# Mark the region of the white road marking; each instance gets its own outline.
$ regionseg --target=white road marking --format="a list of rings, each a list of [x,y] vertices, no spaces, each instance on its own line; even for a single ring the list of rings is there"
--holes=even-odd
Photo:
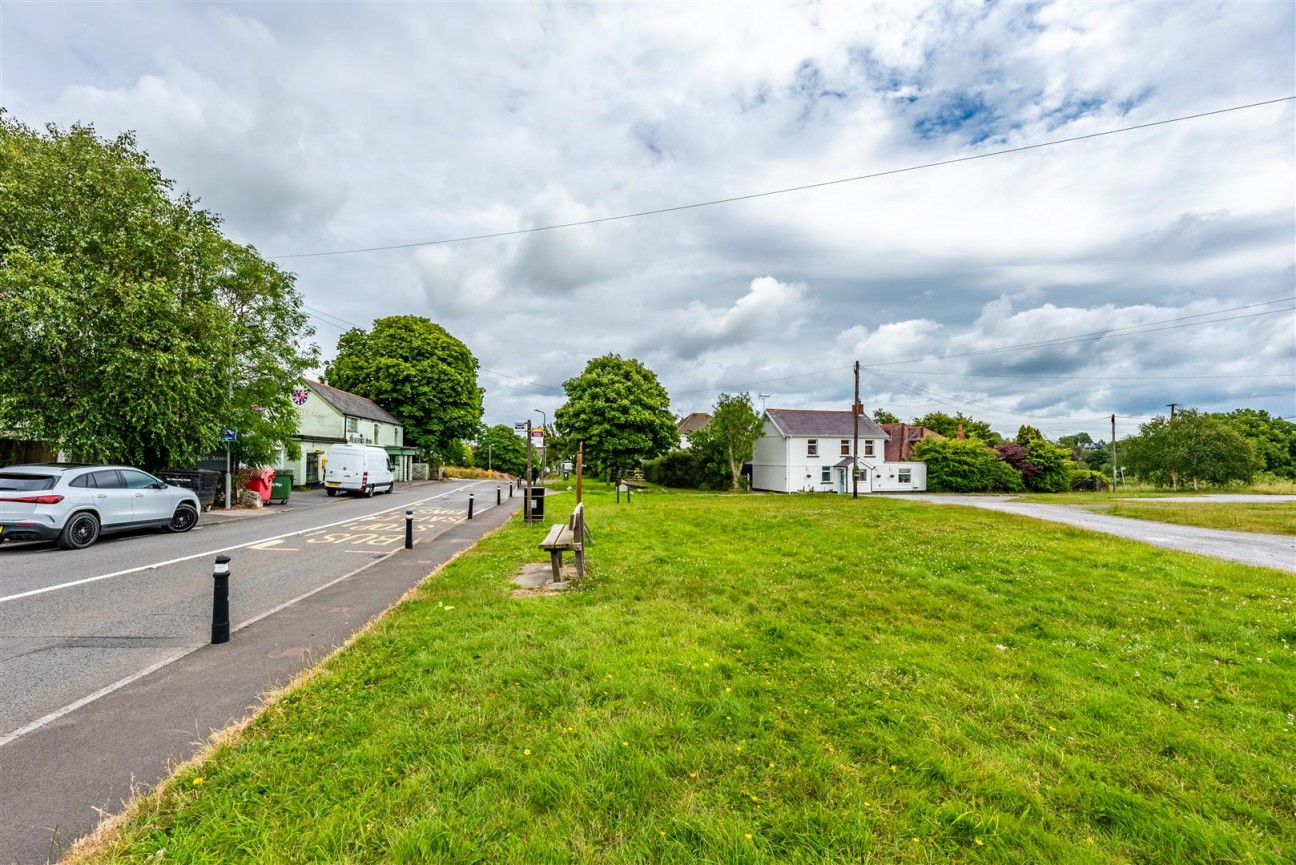
[[[380,514],[410,509],[423,502],[432,501],[462,492],[469,487],[479,485],[483,482],[476,482],[457,489],[402,505],[395,506],[368,515],[354,516],[323,526],[286,533],[233,546],[228,546],[173,559],[55,585],[1,597],[0,603],[7,602],[108,579],[160,568],[195,559],[214,556],[219,553],[248,548],[273,541],[305,534],[318,532],[336,526],[343,525],[362,519],[368,519]]]
[[[207,644],[203,643],[186,648],[144,669],[115,682],[7,734],[0,736],[0,748],[55,721],[86,705],[112,693],[191,654]],[[267,617],[362,572],[391,556],[394,550],[327,583],[323,584],[233,627],[230,633],[235,633],[258,622]]]

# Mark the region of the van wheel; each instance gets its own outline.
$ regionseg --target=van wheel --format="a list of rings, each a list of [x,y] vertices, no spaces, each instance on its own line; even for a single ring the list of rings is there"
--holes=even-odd
[[[373,498],[375,491],[375,485],[369,485],[363,492],[364,497],[369,498]]]
[[[392,494],[394,491],[394,481],[388,485],[387,491],[386,489],[386,494]]]
[[[328,497],[335,497],[337,494],[337,490],[333,488],[327,488],[326,493]]]

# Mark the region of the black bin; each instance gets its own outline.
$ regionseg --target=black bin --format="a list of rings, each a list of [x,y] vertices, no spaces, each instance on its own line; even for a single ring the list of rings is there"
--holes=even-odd
[[[530,520],[540,520],[544,518],[544,497],[545,489],[542,487],[531,487],[526,491],[528,512]]]
[[[217,491],[217,483],[220,473],[209,470],[190,470],[169,468],[156,473],[157,477],[168,484],[189,489],[195,492],[198,497],[203,508],[208,510],[212,507]]]

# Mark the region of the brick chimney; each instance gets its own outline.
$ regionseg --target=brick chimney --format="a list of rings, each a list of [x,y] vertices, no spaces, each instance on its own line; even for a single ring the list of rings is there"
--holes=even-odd
[[[966,438],[962,422],[958,425],[956,437],[959,440],[963,440]]]

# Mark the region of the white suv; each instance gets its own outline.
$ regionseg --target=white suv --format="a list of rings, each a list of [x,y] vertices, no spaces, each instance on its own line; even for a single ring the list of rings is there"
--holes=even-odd
[[[201,504],[193,491],[170,485],[141,470],[129,466],[54,464],[13,465],[0,470],[0,540],[57,540],[63,548],[79,549],[91,546],[102,534],[140,528],[161,527],[173,532],[188,532],[198,522]]]

